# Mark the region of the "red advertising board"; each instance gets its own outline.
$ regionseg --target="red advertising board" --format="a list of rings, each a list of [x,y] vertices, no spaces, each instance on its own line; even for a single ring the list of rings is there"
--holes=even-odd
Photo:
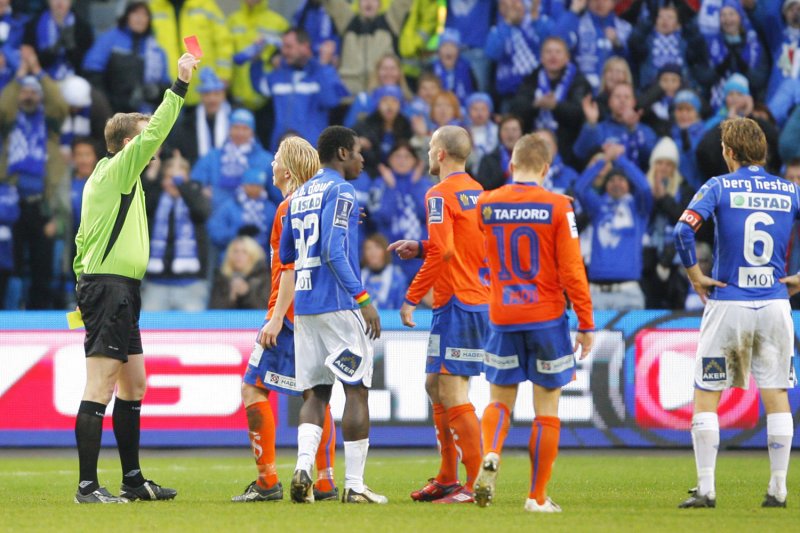
[[[644,329],[636,335],[635,384],[635,420],[640,427],[652,429],[677,429],[682,430],[691,428],[695,357],[699,335],[698,330],[666,330]],[[719,409],[720,428],[752,429],[759,421],[758,392],[752,376],[748,390],[731,389],[723,393]]]
[[[210,331],[144,331],[141,336],[146,347],[147,393],[142,409],[142,429],[170,430],[175,429],[208,430],[246,429],[246,420],[241,403],[240,384],[253,344],[254,333],[249,330],[219,330]],[[84,332],[62,331],[0,331],[0,345],[3,358],[3,369],[0,375],[0,430],[72,430],[85,382]],[[107,410],[104,428],[111,429],[112,404]]]

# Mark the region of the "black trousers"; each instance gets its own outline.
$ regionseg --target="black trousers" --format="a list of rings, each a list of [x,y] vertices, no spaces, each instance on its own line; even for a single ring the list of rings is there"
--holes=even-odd
[[[52,239],[45,236],[44,229],[49,220],[43,213],[43,200],[29,201],[25,199],[20,199],[20,216],[14,227],[14,246],[15,266],[17,275],[21,277],[29,275],[31,281],[25,306],[26,309],[51,309],[53,305],[52,293],[54,244]]]

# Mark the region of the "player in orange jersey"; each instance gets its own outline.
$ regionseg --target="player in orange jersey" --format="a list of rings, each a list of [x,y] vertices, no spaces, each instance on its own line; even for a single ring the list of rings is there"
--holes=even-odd
[[[541,185],[549,170],[551,157],[544,141],[535,135],[525,135],[517,142],[512,153],[510,167],[513,183],[482,194],[478,199],[479,223],[485,237],[491,275],[490,324],[486,346],[485,371],[491,386],[491,400],[482,417],[483,450],[485,454],[475,490],[476,503],[483,508],[491,502],[504,441],[508,431],[510,414],[515,402],[519,383],[528,380],[533,381],[535,417],[529,447],[532,468],[530,490],[524,510],[535,512],[560,512],[561,508],[546,496],[546,488],[557,453],[560,430],[558,407],[561,389],[575,377],[575,353],[580,346],[582,359],[588,355],[594,339],[592,308],[587,278],[580,251],[575,216],[568,197],[545,190]],[[575,346],[571,344],[564,293],[565,289],[577,313],[579,326]]]
[[[258,470],[258,478],[247,487],[244,493],[231,499],[235,502],[270,501],[283,499],[283,490],[277,476],[275,465],[275,421],[268,398],[270,390],[293,395],[302,395],[295,382],[295,368],[293,322],[294,275],[293,264],[282,264],[277,253],[284,221],[292,192],[317,173],[320,167],[319,157],[313,146],[299,137],[288,137],[281,142],[273,162],[273,183],[284,194],[284,199],[277,209],[271,233],[270,248],[272,275],[272,286],[265,322],[260,331],[242,383],[242,396],[247,416],[250,441]],[[314,499],[319,500],[338,500],[338,491],[333,479],[333,465],[335,457],[336,433],[332,416],[328,407],[316,461],[318,479],[314,487]]]
[[[446,126],[436,130],[431,138],[429,156],[431,174],[440,176],[441,181],[426,193],[428,242],[398,241],[389,246],[403,259],[423,253],[424,263],[408,289],[400,314],[404,325],[414,327],[413,310],[432,286],[434,295],[433,318],[427,353],[426,389],[433,405],[434,419],[441,458],[439,474],[411,496],[415,501],[435,501],[439,503],[473,503],[473,485],[481,464],[480,429],[474,406],[468,400],[469,377],[479,375],[483,369],[483,346],[488,320],[488,289],[486,285],[487,263],[478,222],[477,199],[483,188],[465,170],[465,163],[471,151],[471,142],[467,131],[460,127]],[[467,478],[463,487],[458,480],[458,458],[466,466]]]

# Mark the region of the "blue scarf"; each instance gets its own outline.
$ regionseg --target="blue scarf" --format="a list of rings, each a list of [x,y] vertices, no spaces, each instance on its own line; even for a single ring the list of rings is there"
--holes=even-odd
[[[36,34],[37,42],[37,48],[41,50],[52,48],[56,45],[60,37],[61,29],[53,18],[49,10],[42,14],[38,21]],[[61,48],[57,51],[57,58],[54,64],[45,69],[52,78],[56,80],[61,80],[70,74],[74,74],[74,70],[68,62],[65,49]],[[70,11],[64,20],[63,28],[75,25],[75,15]]]
[[[88,180],[88,176],[80,179],[73,177],[71,184],[71,194],[70,194],[72,213],[73,229],[77,230],[80,224],[82,204],[82,197],[83,191]]]
[[[458,97],[459,101],[463,103],[474,91],[469,63],[460,57],[452,70],[446,70],[442,64],[438,59],[433,63],[434,74],[441,80],[443,90],[451,91]]]
[[[44,180],[46,171],[47,151],[47,130],[43,108],[40,106],[38,110],[30,114],[18,110],[15,124],[10,135],[8,153],[8,174],[19,174],[18,183],[20,193],[23,197],[35,194],[41,194],[44,190]]]
[[[563,102],[573,82],[577,69],[574,64],[568,63],[555,88],[551,90],[551,83],[545,68],[540,68],[537,78],[537,88],[534,96],[534,100],[552,92],[553,93],[557,103]],[[540,109],[535,120],[535,129],[548,129],[555,132],[558,128],[558,124],[555,119],[551,110],[545,109]]]
[[[71,146],[75,137],[87,137],[91,136],[91,106],[78,109],[76,113],[70,113],[65,120],[62,126],[60,140],[60,144],[67,147]]]
[[[682,39],[680,30],[667,35],[655,32],[651,45],[651,53],[652,63],[655,68],[659,69],[665,65],[672,64],[683,66],[684,61],[681,49],[681,43]]]
[[[252,152],[253,147],[252,143],[237,146],[227,139],[221,148],[221,170],[220,179],[216,186],[228,190],[232,190],[239,186],[243,174],[249,167],[248,155]]]
[[[162,83],[165,70],[166,70],[163,53],[154,36],[148,35],[142,41],[138,54],[144,59],[144,83]]]
[[[195,236],[194,226],[191,220],[189,210],[181,197],[174,198],[166,192],[162,192],[156,211],[150,246],[150,258],[147,268],[148,273],[157,275],[164,273],[164,256],[168,245],[169,219],[174,210],[174,255],[171,266],[171,273],[177,275],[199,273],[201,265],[198,257],[197,242]]]
[[[725,61],[730,53],[728,44],[742,44],[740,56],[749,69],[755,68],[761,58],[761,46],[756,32],[751,28],[737,41],[721,33],[705,37],[712,67],[716,67]],[[741,72],[745,69],[737,68],[734,65],[733,69],[729,68],[717,83],[711,90],[711,105],[715,109],[724,104],[724,94],[723,90],[724,84],[728,77],[735,72]]]
[[[557,185],[559,176],[563,169],[563,162],[559,154],[556,154],[550,166],[549,172],[546,175],[542,185],[544,189],[561,193],[565,190]]]
[[[413,172],[402,174],[392,171],[395,177],[396,183],[396,203],[391,220],[391,235],[398,236],[398,239],[418,240],[423,238],[423,227],[417,213],[417,202],[412,193],[413,185],[411,181]]]
[[[575,55],[575,62],[593,88],[596,93],[600,84],[600,75],[605,61],[614,54],[613,45],[605,36],[605,28],[610,27],[614,28],[620,41],[627,42],[632,28],[627,22],[612,14],[603,19],[587,11],[579,20],[578,31],[578,48]]]
[[[241,227],[248,226],[252,226],[258,229],[258,234],[255,238],[264,249],[269,249],[268,236],[267,232],[268,226],[265,214],[265,203],[269,200],[266,191],[262,191],[258,198],[254,199],[249,197],[245,192],[243,188],[239,187],[236,192],[238,205],[239,204],[242,210],[241,221]]]

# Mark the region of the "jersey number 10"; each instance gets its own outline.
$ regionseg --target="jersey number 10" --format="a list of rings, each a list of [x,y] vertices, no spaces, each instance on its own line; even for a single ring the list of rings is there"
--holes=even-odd
[[[539,272],[539,248],[538,235],[531,227],[521,226],[514,229],[509,236],[509,254],[506,253],[506,228],[502,226],[493,226],[492,229],[495,239],[500,267],[498,275],[501,281],[513,280],[513,275],[522,280],[533,280]],[[526,268],[523,266],[520,252],[525,250],[526,243],[522,239],[527,239],[527,248],[530,265]]]

